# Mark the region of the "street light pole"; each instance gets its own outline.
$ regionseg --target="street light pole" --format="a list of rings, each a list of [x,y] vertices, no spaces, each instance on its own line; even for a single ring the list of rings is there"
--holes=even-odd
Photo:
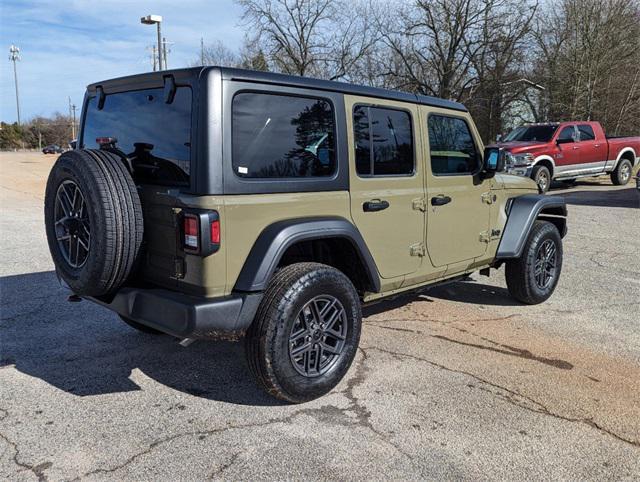
[[[20,49],[14,45],[10,45],[10,54],[9,58],[13,63],[14,74],[15,90],[16,97],[17,117],[17,121],[18,125],[21,125],[20,114],[19,94],[18,85],[17,70],[16,63],[20,58]]]
[[[158,70],[163,70],[163,54],[161,28],[162,16],[156,15],[148,15],[140,19],[142,24],[151,25],[156,24],[157,28],[157,40],[158,66]]]

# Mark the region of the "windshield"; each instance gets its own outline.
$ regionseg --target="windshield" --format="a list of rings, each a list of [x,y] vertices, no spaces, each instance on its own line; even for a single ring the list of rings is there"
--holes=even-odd
[[[536,126],[522,126],[517,128],[508,134],[504,139],[505,142],[518,141],[533,141],[546,142],[550,141],[558,126],[556,125],[540,125]]]
[[[129,159],[134,172],[134,182],[141,183],[188,186],[190,181],[190,150],[192,97],[191,89],[185,86],[177,88],[173,101],[169,103],[165,103],[162,88],[124,92],[107,95],[102,109],[98,109],[97,98],[90,99],[87,105],[82,142],[82,147],[96,149],[100,147],[96,138],[113,138],[115,148],[124,153]]]

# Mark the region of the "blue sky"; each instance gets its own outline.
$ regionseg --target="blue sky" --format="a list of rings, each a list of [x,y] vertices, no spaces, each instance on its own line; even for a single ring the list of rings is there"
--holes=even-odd
[[[68,96],[80,107],[86,85],[92,82],[151,70],[150,52],[146,49],[157,41],[155,26],[140,25],[140,17],[149,14],[163,15],[162,32],[169,42],[173,42],[169,56],[169,68],[186,67],[198,58],[201,36],[207,44],[218,39],[233,49],[240,46],[244,36],[241,24],[241,9],[230,0],[156,0],[152,1],[96,0],[0,0],[0,120],[11,123],[17,119],[12,65],[8,59],[10,44],[20,47],[22,60],[18,63],[21,115],[23,121],[38,115],[50,115],[56,111],[68,113]]]

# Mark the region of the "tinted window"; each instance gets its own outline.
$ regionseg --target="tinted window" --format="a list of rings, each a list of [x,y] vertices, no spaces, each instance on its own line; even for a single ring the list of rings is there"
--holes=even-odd
[[[334,116],[331,104],[325,100],[313,98],[253,93],[240,93],[233,98],[232,147],[234,172],[239,176],[249,178],[286,178],[332,176],[336,171],[335,148],[335,129]]]
[[[99,148],[95,138],[109,137],[117,139],[115,146],[130,158],[136,182],[176,185],[189,185],[190,163],[191,104],[192,96],[190,87],[178,87],[172,104],[164,103],[163,89],[152,89],[106,95],[103,109],[98,111],[97,98],[89,99],[83,133],[83,148]]]
[[[589,125],[579,125],[578,128],[580,135],[580,140],[582,141],[595,140],[595,135],[593,130],[591,126]]]
[[[546,142],[550,141],[558,126],[556,125],[538,125],[534,126],[525,126],[519,127],[507,135],[504,139],[505,142],[516,141],[523,141],[530,142],[535,141]]]
[[[359,175],[411,175],[414,171],[414,156],[411,120],[409,113],[399,110],[361,106],[357,106],[354,110],[353,118],[356,159],[356,170]]]
[[[432,172],[436,175],[457,174],[467,174],[476,172],[479,165],[479,156],[471,133],[466,121],[462,119],[438,115],[429,115],[428,120],[429,141]]]
[[[564,128],[563,128],[558,137],[558,140],[569,140],[573,142],[575,139],[575,130],[573,126],[568,126]]]

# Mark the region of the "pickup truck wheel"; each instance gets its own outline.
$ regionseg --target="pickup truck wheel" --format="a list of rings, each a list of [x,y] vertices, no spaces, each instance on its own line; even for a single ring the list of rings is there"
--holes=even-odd
[[[347,372],[355,356],[360,336],[362,315],[359,297],[351,281],[341,272],[329,266],[316,263],[297,263],[286,267],[277,272],[268,286],[254,321],[248,331],[245,341],[245,348],[248,364],[258,383],[271,395],[292,403],[306,402],[326,394],[336,386]]]
[[[523,303],[530,304],[538,304],[548,299],[554,291],[560,276],[562,265],[562,242],[560,234],[557,228],[553,223],[539,220],[535,222],[520,258],[509,260],[506,264],[506,281],[509,292],[514,298]]]
[[[62,154],[55,163],[48,177],[45,195],[45,224],[48,243],[58,276],[78,295],[91,296],[105,295],[116,291],[132,272],[141,247],[143,234],[143,216],[140,200],[133,180],[121,158],[115,154],[98,150],[72,150]]]
[[[539,165],[534,167],[531,174],[531,178],[538,184],[539,188],[542,193],[546,193],[551,185],[551,175],[549,169],[545,166]]]
[[[626,185],[629,181],[631,177],[632,170],[632,166],[631,162],[627,159],[622,159],[618,164],[615,169],[611,174],[611,180],[614,185]]]
[[[143,324],[137,322],[129,318],[125,317],[121,315],[118,315],[122,321],[123,321],[128,325],[134,329],[141,332],[148,334],[157,335],[163,335],[164,333],[160,331]]]

